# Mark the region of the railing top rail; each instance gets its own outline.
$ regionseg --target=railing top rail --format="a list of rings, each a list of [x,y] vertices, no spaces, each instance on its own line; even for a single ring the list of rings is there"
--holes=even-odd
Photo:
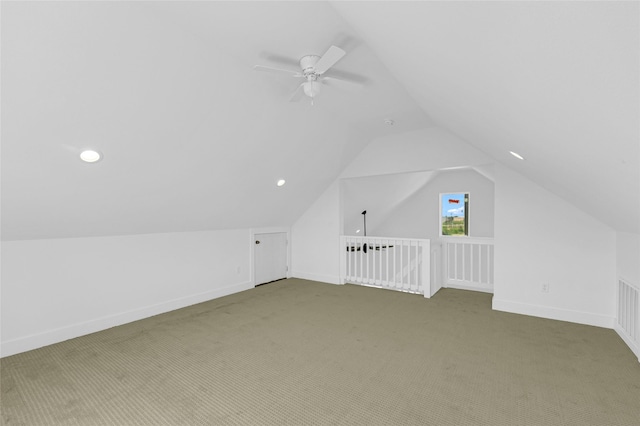
[[[618,280],[624,282],[626,285],[635,289],[638,291],[640,291],[640,286],[623,277],[619,276],[621,277],[618,277]]]
[[[494,243],[494,238],[480,237],[454,236],[441,236],[440,238],[445,242],[449,243],[453,242],[461,244],[482,244],[493,245]]]
[[[341,238],[357,239],[362,241],[373,240],[378,240],[401,241],[412,241],[427,242],[431,241],[430,239],[408,238],[383,237],[375,236],[359,236],[345,235],[341,235]]]

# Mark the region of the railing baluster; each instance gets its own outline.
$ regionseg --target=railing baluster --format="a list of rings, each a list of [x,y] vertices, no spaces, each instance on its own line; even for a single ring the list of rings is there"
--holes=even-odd
[[[418,275],[419,269],[418,246],[417,242],[415,242],[414,251],[414,259],[413,263],[414,271],[414,276],[415,286],[414,291],[418,291],[419,286]]]
[[[462,244],[462,258],[463,272],[462,274],[463,280],[466,280],[467,276],[467,267],[466,262],[467,256],[466,254],[468,245],[466,244]]]
[[[477,247],[479,248],[478,259],[478,271],[479,281],[480,283],[484,283],[482,278],[482,274],[483,270],[482,271],[483,258],[482,254],[484,250],[483,251],[484,246],[480,245]]]
[[[415,239],[394,239],[382,237],[371,237],[341,236],[341,245],[345,258],[341,259],[341,275],[340,279],[342,283],[349,282],[422,294],[430,290],[431,275],[430,273],[431,253],[429,249],[425,258],[420,255],[429,246],[429,240]],[[434,267],[434,272],[439,269]]]
[[[381,272],[381,266],[382,262],[381,255],[381,248],[382,240],[378,239],[378,243],[374,252],[378,260],[377,263],[378,268],[376,276],[376,281],[377,285],[382,285]]]
[[[408,240],[407,245],[407,278],[408,276],[407,285],[407,290],[409,291],[411,290],[413,285],[412,278],[412,242]]]
[[[352,258],[351,253],[352,253],[351,249],[352,245],[350,238],[346,238],[346,242],[347,260],[346,265],[347,263],[346,271],[346,275],[349,280],[351,277],[351,262]]]
[[[637,312],[637,294],[638,293],[634,294],[630,301],[631,307],[630,311]],[[630,327],[630,334],[635,341],[636,338],[636,321],[632,321]]]
[[[442,260],[444,266],[442,286],[446,287],[449,286],[454,287],[459,286],[463,288],[475,288],[485,291],[493,291],[494,269],[493,265],[494,253],[493,239],[474,239],[470,238],[463,241],[452,241],[453,239],[446,238],[443,242],[443,247],[442,252],[444,257]]]
[[[391,248],[390,245],[390,240],[387,240],[386,260],[386,283],[387,287],[390,287],[389,282],[389,252]]]
[[[401,288],[404,289],[405,281],[404,277],[405,273],[404,258],[404,253],[405,245],[403,241],[402,246],[402,248],[400,254],[400,268],[401,274],[400,278],[401,284]]]
[[[353,250],[351,253],[350,258],[350,270],[349,275],[353,280],[356,275],[357,272],[355,268],[357,252],[355,251],[356,245],[355,241],[352,237],[352,240],[351,238]]]
[[[485,254],[484,263],[486,271],[486,280],[487,284],[491,284],[492,283],[491,274],[492,265],[491,264],[491,246],[486,245],[488,246],[485,246]]]
[[[618,296],[616,317],[617,331],[625,337],[625,341],[630,340],[633,345],[640,345],[640,288],[627,282],[622,279],[618,279]]]
[[[360,271],[359,278],[359,282],[363,282],[363,276],[364,278],[363,271],[364,260],[363,257],[363,242],[362,238],[359,238],[360,243],[359,248],[360,248],[359,253],[359,261]]]
[[[408,240],[407,245],[407,285],[406,290],[411,290],[412,284],[412,273],[411,262],[412,258],[411,254],[412,242]]]
[[[632,292],[631,288],[627,287],[625,305],[626,303],[627,310],[626,308],[627,314],[627,330],[630,334],[631,325],[632,325],[634,321],[633,322],[634,313],[631,306]]]
[[[458,244],[456,243],[453,244],[454,248],[454,256],[455,254],[454,263],[454,276],[456,280],[459,279],[458,270]]]
[[[415,290],[416,292],[420,292],[421,288],[420,283],[420,277],[419,275],[421,263],[420,253],[419,246],[420,244],[417,240],[415,243],[415,249],[414,251],[415,255],[414,259],[415,275],[415,280],[416,286]]]
[[[371,284],[375,284],[375,276],[376,262],[376,258],[375,253],[376,255],[375,246],[376,241],[374,238],[372,241],[372,246],[369,247],[368,250],[369,255],[368,258],[371,258],[371,276],[369,281]]]

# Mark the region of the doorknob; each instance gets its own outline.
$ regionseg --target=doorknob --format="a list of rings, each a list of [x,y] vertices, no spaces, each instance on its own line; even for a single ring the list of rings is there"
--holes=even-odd
[[[260,244],[260,242],[261,241],[257,240],[256,239],[255,244]]]

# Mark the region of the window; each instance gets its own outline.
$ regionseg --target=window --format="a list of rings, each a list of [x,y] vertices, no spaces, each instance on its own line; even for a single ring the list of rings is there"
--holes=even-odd
[[[440,203],[441,209],[441,225],[440,227],[442,236],[469,236],[469,212],[468,208],[469,202],[469,193],[446,193],[441,195]]]

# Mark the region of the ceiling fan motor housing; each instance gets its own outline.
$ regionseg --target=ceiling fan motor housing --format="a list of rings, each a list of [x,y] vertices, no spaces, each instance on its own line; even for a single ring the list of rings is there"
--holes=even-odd
[[[300,65],[304,76],[307,77],[310,75],[318,76],[315,70],[315,66],[321,56],[313,55],[308,55],[300,58]]]

